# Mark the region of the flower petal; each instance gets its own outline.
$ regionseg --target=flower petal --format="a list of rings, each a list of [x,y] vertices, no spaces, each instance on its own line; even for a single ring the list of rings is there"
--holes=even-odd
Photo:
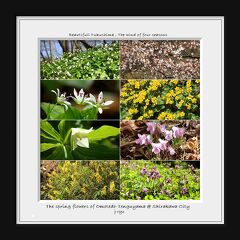
[[[53,90],[50,91],[56,94],[57,97],[57,92]]]
[[[101,91],[98,96],[98,103],[101,103],[103,99],[103,92]]]
[[[89,99],[87,100],[93,101],[91,102],[96,103],[96,100],[95,96],[90,93],[89,95]]]
[[[108,101],[107,101],[103,103],[102,102],[102,106],[106,106],[110,105],[115,101],[110,100]]]
[[[76,144],[81,147],[88,148],[89,148],[89,139],[87,138],[80,138],[82,139],[78,138]]]
[[[74,95],[78,100],[78,95],[76,89],[74,87]]]
[[[101,115],[103,111],[103,109],[102,108],[98,108],[98,111]]]

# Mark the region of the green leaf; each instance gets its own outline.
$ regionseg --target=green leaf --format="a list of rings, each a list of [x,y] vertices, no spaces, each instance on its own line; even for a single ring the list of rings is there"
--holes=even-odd
[[[41,154],[41,159],[44,160],[73,160],[73,157],[71,153],[70,147],[62,145],[59,146],[53,149],[49,149],[49,151],[43,152]],[[48,152],[52,150],[52,152]]]
[[[89,140],[94,141],[98,141],[109,137],[113,137],[119,135],[120,131],[119,128],[114,127],[106,125],[104,125],[102,126],[96,130],[93,131],[88,134],[88,136]]]
[[[61,136],[52,126],[49,122],[42,120],[41,119],[40,127],[43,132],[45,132],[45,136],[47,134],[54,138],[55,139],[59,142],[62,142],[62,140]]]
[[[42,153],[43,152],[53,148],[61,146],[61,144],[59,143],[53,144],[55,143],[41,143],[40,148]]]
[[[44,112],[45,112],[47,120],[48,119],[61,119],[60,116],[62,116],[65,112],[65,110],[63,106],[61,106],[54,104],[47,103],[43,102],[42,104],[41,102],[41,107]]]
[[[115,148],[111,147],[111,148],[105,146],[97,143],[90,143],[88,148],[77,147],[72,153],[75,160],[118,160],[119,158],[119,148]]]
[[[43,102],[42,104],[41,102],[41,107],[45,113],[47,117],[46,116],[47,119],[56,120],[69,119],[67,120],[77,119],[79,120],[84,119],[93,120],[97,119],[97,108],[93,106],[88,106],[81,110],[79,110],[74,107],[70,106],[67,111],[64,110],[66,109],[62,106],[57,105]]]

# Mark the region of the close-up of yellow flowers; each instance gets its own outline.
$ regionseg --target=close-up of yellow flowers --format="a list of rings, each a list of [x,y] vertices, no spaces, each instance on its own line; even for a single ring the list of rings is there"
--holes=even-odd
[[[126,80],[122,82],[121,91],[121,119],[137,119],[139,120],[146,119],[171,120],[186,119],[198,120],[200,113],[200,80]]]

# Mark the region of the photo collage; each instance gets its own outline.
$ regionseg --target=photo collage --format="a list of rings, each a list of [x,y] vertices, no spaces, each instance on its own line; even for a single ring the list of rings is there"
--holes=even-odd
[[[200,200],[200,40],[40,40],[39,58],[40,64],[40,125],[40,200]]]

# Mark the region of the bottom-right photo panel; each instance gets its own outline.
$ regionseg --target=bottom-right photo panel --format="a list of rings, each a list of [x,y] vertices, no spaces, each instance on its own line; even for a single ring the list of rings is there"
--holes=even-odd
[[[120,199],[123,200],[200,200],[200,161],[168,161],[130,160],[121,160],[120,165]]]

